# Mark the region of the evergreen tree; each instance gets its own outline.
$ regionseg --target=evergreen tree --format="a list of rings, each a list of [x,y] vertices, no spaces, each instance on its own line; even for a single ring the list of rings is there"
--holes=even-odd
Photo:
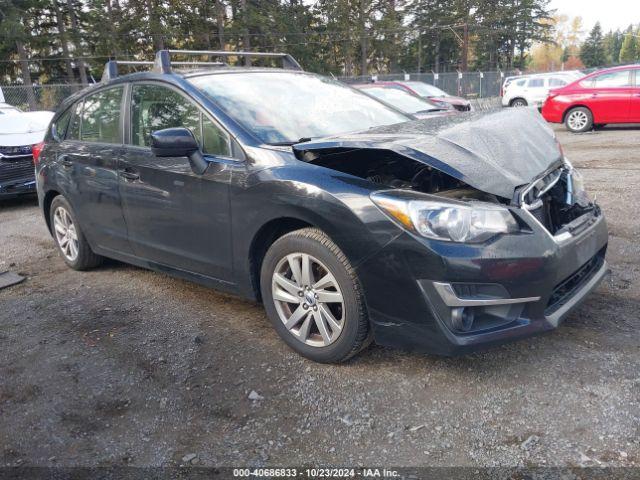
[[[589,35],[581,47],[580,58],[586,67],[595,67],[604,65],[607,60],[605,45],[600,23],[597,21]]]
[[[619,55],[619,59],[620,63],[632,63],[640,60],[640,47],[637,36],[640,31],[640,28],[636,32],[631,25],[624,36]]]
[[[623,35],[619,30],[614,31],[609,31],[604,37],[604,41],[605,47],[607,54],[607,63],[615,64],[618,63],[623,39]]]

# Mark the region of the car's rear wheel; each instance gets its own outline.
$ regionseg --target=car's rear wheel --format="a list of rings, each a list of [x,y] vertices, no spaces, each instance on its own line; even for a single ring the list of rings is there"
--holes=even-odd
[[[517,98],[515,99],[510,102],[511,107],[517,107],[515,108],[522,107],[526,107],[528,104],[526,100],[522,98]]]
[[[102,263],[103,258],[92,251],[78,223],[76,215],[68,202],[62,195],[58,195],[53,200],[50,207],[50,223],[54,239],[61,255],[67,265],[76,270],[84,270],[98,266]]]
[[[565,125],[568,130],[574,133],[581,133],[590,130],[593,125],[593,116],[589,109],[584,107],[576,107],[568,112],[565,118]]]
[[[263,261],[261,272],[261,293],[267,315],[278,333],[289,346],[302,355],[315,361],[326,363],[335,363],[344,361],[356,354],[369,343],[369,327],[364,300],[356,274],[343,252],[324,232],[313,228],[305,228],[285,235],[276,241],[268,250]]]

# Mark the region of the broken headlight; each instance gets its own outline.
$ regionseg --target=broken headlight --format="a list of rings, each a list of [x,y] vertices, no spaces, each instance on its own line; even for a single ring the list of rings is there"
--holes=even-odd
[[[484,241],[496,235],[501,234],[513,233],[519,231],[518,224],[508,209],[498,205],[480,202],[466,203],[447,200],[425,195],[420,197],[431,197],[427,199],[419,199],[405,195],[395,195],[391,192],[374,192],[371,197],[375,204],[385,213],[408,229],[425,237],[440,240],[456,242],[475,243]]]

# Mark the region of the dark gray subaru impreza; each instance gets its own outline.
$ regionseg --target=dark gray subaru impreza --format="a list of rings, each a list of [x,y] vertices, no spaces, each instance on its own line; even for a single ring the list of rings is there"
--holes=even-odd
[[[291,57],[281,56],[288,68],[240,68],[214,63],[176,71],[169,51],[161,51],[152,71],[117,76],[117,64],[109,63],[103,82],[68,99],[57,113],[37,159],[37,185],[40,204],[49,229],[67,265],[78,270],[97,267],[105,256],[180,277],[261,302],[282,340],[299,353],[321,363],[347,360],[371,342],[446,355],[459,354],[553,329],[594,289],[606,273],[607,228],[602,212],[586,195],[579,173],[568,163],[552,132],[536,112],[521,109],[412,121],[396,110],[333,80],[301,71]]]

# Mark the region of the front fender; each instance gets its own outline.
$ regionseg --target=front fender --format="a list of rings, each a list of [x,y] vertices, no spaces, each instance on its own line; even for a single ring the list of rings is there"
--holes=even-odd
[[[234,187],[231,200],[234,261],[234,275],[240,291],[252,297],[251,270],[250,258],[253,240],[264,225],[278,219],[294,219],[321,229],[337,244],[349,259],[354,268],[381,249],[403,232],[381,212],[368,197],[371,191],[364,180],[324,168],[305,164],[303,168],[287,167],[263,170],[249,177],[243,188]]]

